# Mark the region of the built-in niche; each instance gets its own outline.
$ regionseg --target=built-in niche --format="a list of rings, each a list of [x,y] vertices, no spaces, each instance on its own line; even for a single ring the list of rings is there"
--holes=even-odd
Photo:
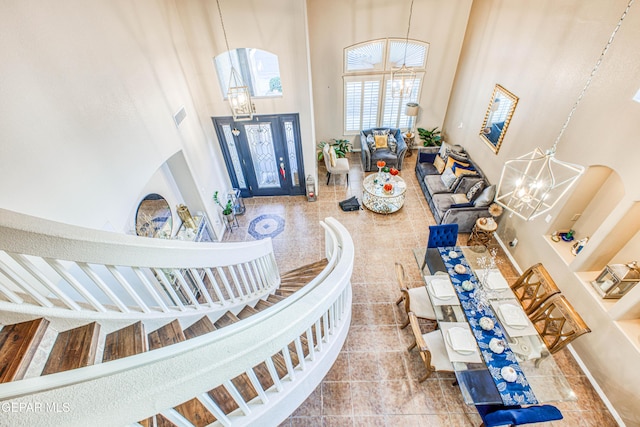
[[[610,259],[613,253],[606,253],[601,250],[595,251],[591,248],[595,246],[593,240],[601,226],[622,200],[624,193],[624,186],[618,174],[610,168],[605,166],[595,165],[589,167],[571,192],[567,201],[548,229],[546,237],[554,249],[567,265],[571,265],[581,270],[590,270],[596,265],[602,265],[601,259]],[[551,239],[554,232],[565,232],[569,230],[574,230],[573,241],[566,242],[561,239],[557,242]],[[571,251],[575,242],[585,238],[590,238],[583,250],[576,255]]]

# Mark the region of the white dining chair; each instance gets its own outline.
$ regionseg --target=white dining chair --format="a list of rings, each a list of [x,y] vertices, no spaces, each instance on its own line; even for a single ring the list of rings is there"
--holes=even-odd
[[[418,381],[423,382],[430,376],[432,372],[453,372],[454,369],[447,353],[441,329],[423,335],[416,316],[413,312],[409,312],[408,316],[415,339],[414,343],[408,347],[408,352],[417,346],[427,372]]]
[[[404,268],[402,264],[396,262],[395,265],[397,282],[400,289],[401,295],[396,302],[397,305],[404,301],[404,308],[406,313],[412,312],[419,318],[425,319],[436,322],[436,316],[427,291],[426,286],[422,286],[408,289],[404,282],[405,276]],[[400,327],[403,329],[409,325],[409,319],[407,318],[406,322]]]
[[[350,166],[348,160],[345,158],[337,158],[336,152],[334,147],[329,144],[325,144],[323,148],[323,155],[325,164],[327,171],[327,185],[328,185],[332,174],[346,175],[346,182],[348,187],[349,179],[349,172]]]

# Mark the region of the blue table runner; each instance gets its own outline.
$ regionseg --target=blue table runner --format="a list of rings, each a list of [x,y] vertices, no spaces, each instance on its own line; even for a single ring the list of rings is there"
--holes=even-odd
[[[495,383],[497,389],[505,405],[537,404],[538,402],[513,352],[508,346],[505,333],[502,327],[498,322],[495,315],[490,307],[484,304],[480,304],[474,297],[474,292],[480,285],[464,255],[459,247],[440,247],[439,251],[455,289],[466,317],[480,349],[482,356]],[[508,382],[501,376],[501,369],[506,366],[512,367],[519,376],[515,382]],[[500,354],[493,353],[488,346],[492,338],[501,339],[505,344],[505,350]],[[487,317],[493,320],[495,327],[487,332],[480,327],[479,320],[483,317]],[[461,283],[468,279],[474,285],[474,289],[470,291],[464,291]],[[453,269],[458,264],[464,265],[466,272],[460,275]],[[458,256],[454,259],[448,255],[454,250]]]

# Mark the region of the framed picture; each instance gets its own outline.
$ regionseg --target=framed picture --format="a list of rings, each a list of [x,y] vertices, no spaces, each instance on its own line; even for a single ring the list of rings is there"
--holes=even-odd
[[[518,101],[518,97],[513,94],[500,85],[496,83],[480,132],[481,139],[485,141],[493,151],[497,154],[499,150]]]

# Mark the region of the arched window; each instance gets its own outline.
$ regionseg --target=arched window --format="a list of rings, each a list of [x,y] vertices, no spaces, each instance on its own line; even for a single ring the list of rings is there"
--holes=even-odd
[[[405,105],[409,102],[417,102],[422,86],[429,44],[420,41],[400,39],[380,39],[357,44],[344,49],[344,116],[345,135],[356,134],[361,130],[373,127],[394,127],[398,128],[409,127],[409,119],[405,114]],[[415,70],[417,78],[410,96],[402,98],[392,98],[391,93],[391,74],[394,69],[402,67],[403,63]]]
[[[243,81],[249,88],[252,97],[275,97],[282,96],[282,87],[280,79],[279,63],[277,55],[271,53],[263,50],[251,48],[238,48],[218,55],[214,58],[214,62],[218,76],[220,86],[225,99],[228,91],[228,87],[230,79],[231,61],[233,61],[233,65],[241,76]]]

